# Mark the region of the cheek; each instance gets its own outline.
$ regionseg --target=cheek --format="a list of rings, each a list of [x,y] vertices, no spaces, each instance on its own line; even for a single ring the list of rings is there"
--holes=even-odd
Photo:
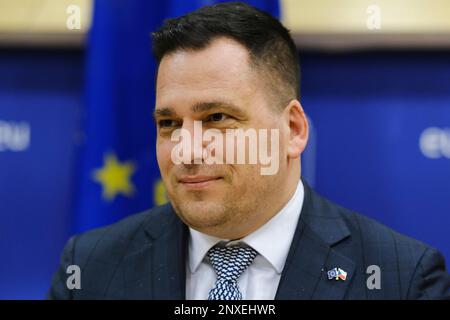
[[[261,182],[260,167],[259,165],[234,165],[233,168],[233,180],[232,184],[235,192],[243,194],[243,193],[252,192],[254,186],[258,186]]]
[[[162,175],[165,176],[170,168],[173,164],[171,159],[172,143],[169,141],[165,141],[157,140],[156,149],[157,157],[157,161]]]

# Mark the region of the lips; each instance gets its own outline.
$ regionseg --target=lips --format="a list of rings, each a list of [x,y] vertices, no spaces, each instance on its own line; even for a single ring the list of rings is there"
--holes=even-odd
[[[192,189],[202,189],[210,186],[216,182],[222,179],[222,177],[218,176],[205,176],[198,175],[194,176],[183,176],[179,178],[179,183],[180,183],[186,187]]]

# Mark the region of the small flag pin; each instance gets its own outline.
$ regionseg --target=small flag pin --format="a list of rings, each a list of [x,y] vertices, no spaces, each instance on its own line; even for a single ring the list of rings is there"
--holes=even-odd
[[[337,280],[341,280],[345,281],[347,276],[347,272],[340,268],[334,268],[328,271],[327,270],[328,279],[330,280],[334,279]]]

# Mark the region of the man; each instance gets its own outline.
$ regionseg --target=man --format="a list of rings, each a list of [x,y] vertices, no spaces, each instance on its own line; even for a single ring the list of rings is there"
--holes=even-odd
[[[153,51],[159,63],[156,92],[157,156],[162,177],[171,203],[128,218],[115,224],[71,238],[63,252],[61,267],[55,275],[48,297],[56,299],[343,299],[435,299],[450,298],[450,276],[446,273],[444,260],[439,252],[415,240],[405,237],[365,217],[331,203],[314,192],[301,178],[301,155],[308,141],[308,121],[298,98],[299,70],[295,47],[287,29],[269,15],[243,3],[225,3],[200,9],[185,16],[167,21],[153,36]],[[235,156],[261,155],[265,144],[247,144],[243,150],[230,137],[229,132],[247,132],[243,142],[268,131],[276,133],[259,141],[270,145],[271,158],[276,164],[275,170],[266,171],[268,162],[240,163],[235,161]],[[81,290],[69,290],[66,284],[68,276],[66,269],[71,264],[81,268]],[[197,134],[199,129],[209,134],[209,139]]]

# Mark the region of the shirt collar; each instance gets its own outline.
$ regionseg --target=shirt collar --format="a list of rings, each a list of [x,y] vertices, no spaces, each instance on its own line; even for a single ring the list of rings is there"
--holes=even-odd
[[[239,240],[239,242],[243,242],[252,247],[272,265],[278,274],[282,272],[295,232],[302,207],[304,198],[304,188],[300,179],[294,194],[281,210],[262,226],[254,232]],[[189,266],[192,273],[196,272],[200,264],[203,260],[209,249],[221,241],[229,241],[205,234],[191,228],[189,228],[190,232],[189,247]]]
[[[222,239],[211,236],[200,232],[196,230],[189,227],[190,232],[189,247],[189,266],[192,273],[196,272],[200,264],[203,260],[206,254],[209,250],[211,248],[222,240]]]

